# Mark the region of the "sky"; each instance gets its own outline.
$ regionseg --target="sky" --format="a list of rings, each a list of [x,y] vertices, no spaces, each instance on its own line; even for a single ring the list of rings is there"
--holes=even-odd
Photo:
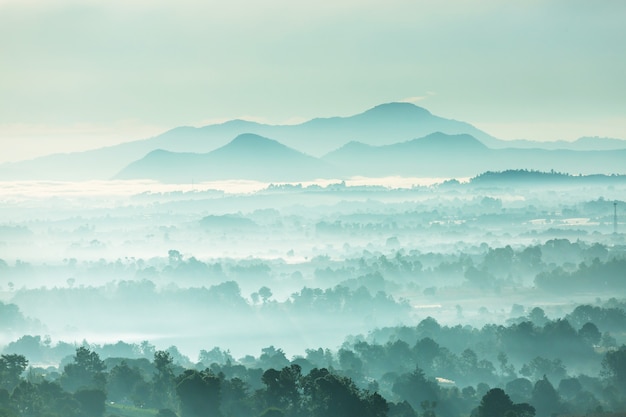
[[[626,137],[626,0],[535,0],[514,1],[423,0],[320,0],[313,2],[286,0],[247,1],[185,0],[0,0],[0,162],[19,160],[50,153],[89,149],[153,136],[180,125],[198,126],[240,118],[276,124],[301,122],[315,117],[350,116],[387,101],[411,101],[442,117],[466,121],[501,139],[572,140],[582,136]]]

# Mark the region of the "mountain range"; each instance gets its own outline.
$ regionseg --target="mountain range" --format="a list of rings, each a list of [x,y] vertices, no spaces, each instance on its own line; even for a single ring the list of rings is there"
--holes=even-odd
[[[491,149],[469,134],[450,135],[437,132],[424,137],[390,145],[374,146],[352,141],[342,147],[319,158],[313,157],[290,148],[276,141],[253,134],[240,135],[228,144],[208,153],[181,153],[158,150],[131,164],[120,172],[114,179],[151,179],[163,182],[180,183],[230,179],[246,179],[262,181],[302,181],[326,178],[347,178],[353,176],[382,177],[387,176],[429,177],[471,177],[488,170],[495,171],[518,169],[571,172],[574,167],[576,174],[617,173],[623,172],[626,159],[626,149],[613,151],[584,151],[529,149]]]
[[[580,173],[623,173],[626,162],[624,152],[626,141],[606,138],[582,138],[575,142],[502,141],[466,123],[433,115],[427,110],[409,103],[387,103],[350,117],[317,118],[297,125],[271,125],[239,120],[197,128],[180,126],[155,137],[82,152],[49,155],[31,160],[0,165],[0,180],[71,180],[148,178],[166,182],[185,182],[218,179],[253,179],[265,181],[295,181],[319,178],[331,178],[365,175],[471,176],[487,170],[520,169],[552,169]]]
[[[302,181],[326,177],[337,177],[341,174],[334,166],[320,159],[305,154],[290,148],[276,141],[253,134],[243,134],[238,136],[228,144],[208,153],[180,153],[161,150],[152,151],[143,158],[130,164],[114,177],[117,179],[138,179],[147,178],[168,183],[186,183],[196,181],[239,179],[252,179],[260,181],[279,181],[283,180]]]
[[[401,176],[460,177],[472,177],[486,171],[520,170],[557,171],[575,174],[611,174],[624,173],[626,169],[626,149],[593,151],[555,150],[531,148],[527,149],[510,148],[498,149],[489,148],[475,138],[468,134],[450,135],[438,132],[422,138],[386,146],[372,146],[353,142],[325,156],[324,160],[337,166],[341,166],[353,175],[373,177],[395,175]]]

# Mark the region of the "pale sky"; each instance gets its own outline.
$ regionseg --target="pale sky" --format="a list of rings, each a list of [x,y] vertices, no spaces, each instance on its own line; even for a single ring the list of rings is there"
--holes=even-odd
[[[626,0],[527,0],[521,1],[479,0],[325,0],[311,1],[279,0],[251,1],[179,0],[0,0],[0,162],[22,159],[42,154],[92,148],[151,136],[180,125],[198,126],[240,117],[271,123],[291,123],[317,117],[353,115],[383,102],[410,100],[440,116],[466,121],[501,139],[570,140],[586,135],[626,138]]]

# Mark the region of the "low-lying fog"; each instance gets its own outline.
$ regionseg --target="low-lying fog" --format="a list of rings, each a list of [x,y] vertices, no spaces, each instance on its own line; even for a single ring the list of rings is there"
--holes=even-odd
[[[146,182],[0,183],[0,299],[4,304],[0,345],[6,346],[26,335],[39,336],[53,347],[58,342],[112,344],[118,342],[139,343],[146,340],[163,349],[173,345],[195,362],[200,351],[220,347],[237,358],[259,354],[264,347],[281,347],[289,357],[304,354],[306,349],[339,348],[349,335],[365,335],[384,326],[416,325],[430,315],[442,325],[506,324],[527,316],[538,306],[549,318],[566,317],[580,304],[600,305],[624,291],[626,241],[623,230],[625,182],[564,185],[528,183],[481,185],[465,180],[385,178],[359,180],[278,185],[248,182],[165,185]],[[617,342],[626,342],[626,334],[614,333]],[[614,209],[618,214],[618,234],[614,233]]]

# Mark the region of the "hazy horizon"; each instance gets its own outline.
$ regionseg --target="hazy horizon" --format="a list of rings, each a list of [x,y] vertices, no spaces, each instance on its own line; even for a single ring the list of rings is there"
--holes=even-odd
[[[219,417],[544,417],[572,415],[625,415],[626,399],[626,54],[620,54],[626,35],[626,1],[541,0],[521,2],[445,0],[331,1],[107,0],[0,0],[0,417]]]
[[[87,5],[70,0],[20,2],[5,0],[0,1],[0,49],[4,64],[0,70],[0,140],[5,149],[0,162],[21,160],[52,153],[85,150],[150,137],[179,126],[200,126],[238,118],[274,124],[291,124],[319,117],[349,116],[386,102],[411,101],[442,117],[465,121],[500,139],[574,140],[582,136],[626,138],[626,92],[622,77],[626,69],[626,58],[615,53],[625,36],[626,3],[611,0],[598,5],[567,1],[541,2],[511,6],[489,1],[469,5],[462,2],[395,1],[391,3],[319,2],[312,6],[275,0],[261,5],[187,1],[174,4],[146,2],[95,2]]]

